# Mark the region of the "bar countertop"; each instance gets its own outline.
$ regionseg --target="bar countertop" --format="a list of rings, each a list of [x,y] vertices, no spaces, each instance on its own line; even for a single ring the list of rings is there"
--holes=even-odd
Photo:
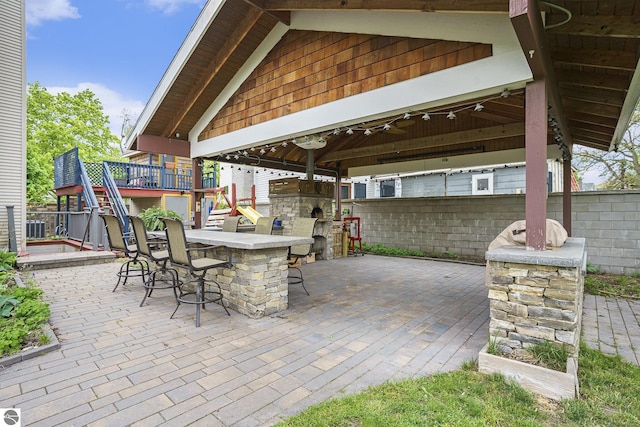
[[[313,244],[315,239],[311,238],[290,236],[259,234],[249,233],[227,232],[204,229],[191,229],[185,231],[185,235],[188,242],[209,245],[224,246],[235,249],[241,249],[252,250],[276,248],[288,247],[296,245]],[[164,232],[149,232],[150,235],[164,237]]]

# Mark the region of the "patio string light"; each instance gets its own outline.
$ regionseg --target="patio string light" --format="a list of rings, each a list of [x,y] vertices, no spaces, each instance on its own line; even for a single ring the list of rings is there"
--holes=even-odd
[[[427,121],[431,120],[433,116],[442,115],[451,120],[457,119],[457,113],[467,110],[478,112],[484,111],[484,103],[492,100],[509,97],[511,93],[506,87],[497,95],[456,108],[443,110],[406,112],[396,117],[383,122],[375,121],[354,125],[336,128],[327,132],[312,135],[298,136],[275,145],[254,146],[249,149],[252,153],[258,150],[259,154],[263,156],[268,153],[277,153],[277,147],[286,148],[289,143],[299,146],[301,146],[300,142],[313,137],[322,139],[329,141],[331,137],[343,134],[349,135],[353,135],[357,132],[366,136],[370,136],[379,131],[386,132],[392,130],[394,124],[399,121],[408,120],[414,117],[421,117],[422,121]],[[259,157],[255,154],[251,154],[245,150],[232,153],[225,153],[218,155],[218,159],[222,157],[229,161],[231,155],[237,160],[239,155],[243,157],[259,161]]]

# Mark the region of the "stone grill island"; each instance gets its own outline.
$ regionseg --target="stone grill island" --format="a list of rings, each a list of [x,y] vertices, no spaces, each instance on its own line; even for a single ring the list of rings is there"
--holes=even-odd
[[[581,331],[581,317],[583,304],[584,276],[586,265],[585,238],[568,238],[563,246],[542,251],[527,251],[524,246],[505,246],[486,251],[488,293],[490,304],[490,324],[489,339],[494,341],[500,346],[516,349],[526,348],[545,341],[566,347],[570,355],[565,373],[547,369],[487,353],[488,343],[479,355],[479,369],[483,372],[500,372],[508,378],[512,378],[529,390],[553,399],[574,398],[578,390],[577,375],[577,364]]]

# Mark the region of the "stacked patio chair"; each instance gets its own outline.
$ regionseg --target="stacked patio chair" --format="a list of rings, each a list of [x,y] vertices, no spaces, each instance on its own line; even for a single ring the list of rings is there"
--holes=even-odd
[[[129,216],[134,231],[138,253],[144,257],[150,262],[155,263],[156,268],[148,274],[148,278],[144,283],[145,290],[145,295],[140,305],[142,307],[147,299],[155,289],[172,289],[176,298],[178,298],[177,289],[180,283],[177,270],[173,268],[168,268],[167,264],[169,260],[169,253],[166,247],[166,240],[161,238],[149,238],[143,219],[136,216]]]
[[[186,238],[183,223],[179,220],[166,218],[163,219],[166,229],[169,257],[173,266],[181,267],[188,270],[189,279],[180,284],[177,299],[177,306],[171,317],[173,317],[182,303],[196,305],[196,327],[200,327],[200,307],[204,308],[207,303],[219,302],[229,316],[230,315],[222,300],[222,292],[219,284],[214,280],[204,279],[207,271],[214,268],[230,266],[229,260],[218,259],[207,257],[195,258],[192,254],[198,251],[204,252],[220,246],[209,246],[189,247]],[[205,285],[208,281],[216,285],[217,290],[206,290]],[[184,285],[195,284],[194,289],[183,290]]]
[[[147,261],[139,258],[139,253],[135,244],[129,244],[125,239],[121,223],[116,216],[105,214],[100,215],[105,224],[110,250],[123,252],[127,259],[122,265],[117,275],[118,280],[113,290],[114,293],[122,281],[123,287],[127,282],[130,277],[142,277],[143,282],[146,282],[146,278],[149,273],[149,266]]]
[[[302,271],[296,265],[299,260],[311,254],[312,244],[306,244],[304,245],[298,245],[290,247],[289,254],[289,273],[288,280],[289,284],[301,284],[308,296],[309,294],[305,286]],[[293,222],[291,236],[313,238],[313,232],[317,218],[296,218]],[[292,275],[292,270],[298,271],[298,275]]]

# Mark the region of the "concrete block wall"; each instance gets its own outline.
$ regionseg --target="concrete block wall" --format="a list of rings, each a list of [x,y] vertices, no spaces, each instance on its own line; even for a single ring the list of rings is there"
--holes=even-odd
[[[497,195],[493,196],[470,196],[380,199],[357,199],[353,214],[362,218],[362,231],[363,242],[371,244],[379,243],[385,246],[444,253],[451,252],[461,255],[483,258],[490,242],[505,228],[513,222],[525,218],[525,195]],[[602,271],[620,274],[640,273],[640,191],[573,193],[572,198],[572,236],[585,238],[588,261]],[[562,222],[562,194],[554,193],[549,195],[547,202],[547,217]],[[351,201],[343,201],[343,206],[350,206]]]

